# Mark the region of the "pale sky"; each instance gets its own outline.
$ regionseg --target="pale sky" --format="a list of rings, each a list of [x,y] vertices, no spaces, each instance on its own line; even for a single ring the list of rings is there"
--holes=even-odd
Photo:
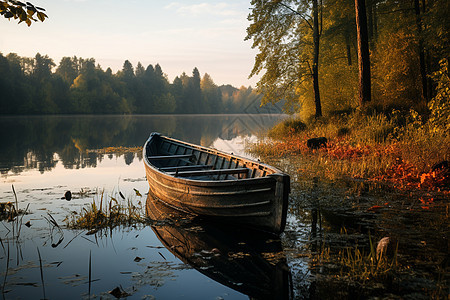
[[[244,41],[248,24],[247,17],[250,12],[250,0],[183,0],[177,1],[133,0],[129,1],[109,0],[29,0],[35,5],[45,8],[49,18],[42,22],[34,22],[29,28],[25,23],[17,24],[16,20],[0,19],[0,52],[6,55],[12,52],[24,57],[34,57],[36,53],[49,56],[58,64],[63,56],[74,56],[94,59],[105,71],[108,66],[115,72],[122,68],[124,62],[127,58],[135,67],[139,61],[146,67],[150,64],[154,65],[159,63],[171,82],[177,76],[184,72],[190,76],[194,67],[199,69],[201,76],[208,73],[217,85],[230,84],[236,87],[249,86],[255,87],[258,78],[248,79],[257,51],[251,48],[251,41]]]

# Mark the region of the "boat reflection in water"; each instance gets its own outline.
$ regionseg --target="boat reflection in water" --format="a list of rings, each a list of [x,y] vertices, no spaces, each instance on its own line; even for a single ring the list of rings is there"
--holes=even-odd
[[[278,237],[264,232],[244,230],[239,228],[207,223],[169,207],[164,204],[149,193],[147,198],[146,211],[148,217],[154,221],[152,228],[158,238],[168,250],[185,263],[191,266],[203,274],[220,283],[249,296],[250,299],[291,299],[290,273],[282,249],[281,242]]]

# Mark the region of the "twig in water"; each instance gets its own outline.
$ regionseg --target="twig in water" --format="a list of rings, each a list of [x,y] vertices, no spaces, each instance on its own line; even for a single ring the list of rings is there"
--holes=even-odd
[[[5,289],[6,283],[9,267],[10,254],[9,245],[9,241],[8,243],[7,260],[6,265],[6,269],[3,283],[2,290],[3,299],[7,299],[5,297]]]
[[[6,235],[8,235],[11,231],[7,226],[6,228],[6,224],[5,226],[3,222],[0,223],[1,224],[2,224],[8,232]]]
[[[63,248],[64,249],[77,237],[85,231],[81,231],[71,239]]]
[[[52,224],[59,229],[61,229],[59,225],[58,225],[56,221],[51,214],[47,212],[47,213],[50,218],[50,220],[46,218],[48,222]]]
[[[95,242],[83,236],[81,237],[88,241],[94,244],[95,244]]]
[[[39,259],[40,269],[41,281],[43,289],[43,293],[44,299],[46,299],[45,290],[45,286],[43,272],[42,261],[39,249],[37,246],[37,250]]]
[[[88,292],[89,298],[90,300],[91,290],[91,281],[92,283],[91,276],[91,252],[90,250],[89,261],[89,271],[88,278],[89,282],[88,287]]]
[[[30,203],[29,202],[26,208],[21,217],[19,228],[18,232],[17,233],[17,239],[20,235],[21,229],[23,221],[23,218],[27,211],[29,207]]]
[[[6,251],[2,240],[0,237],[0,243],[5,253],[6,253]]]
[[[18,200],[14,187],[14,185],[12,185],[12,188],[15,199],[17,212],[19,210],[18,205]]]

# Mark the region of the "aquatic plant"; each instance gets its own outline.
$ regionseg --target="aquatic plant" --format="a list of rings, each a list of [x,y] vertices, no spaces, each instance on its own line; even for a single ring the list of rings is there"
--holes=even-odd
[[[98,201],[94,198],[91,204],[87,207],[83,207],[80,213],[72,213],[72,215],[66,218],[67,226],[74,229],[87,229],[93,232],[106,228],[113,228],[120,225],[130,225],[147,222],[141,201],[131,197],[125,198],[121,192],[116,193],[121,197],[106,196],[103,190],[97,195]]]
[[[100,149],[91,149],[87,150],[88,154],[89,152],[93,152],[101,154],[108,154],[112,153],[122,155],[120,154],[131,153],[138,153],[142,152],[142,146],[130,147],[126,147],[122,146],[114,147],[110,146],[112,147],[107,147]]]
[[[315,268],[331,266],[339,268],[336,273],[338,278],[363,283],[367,281],[383,281],[396,272],[400,266],[397,259],[398,243],[395,246],[389,245],[389,247],[396,247],[388,256],[385,251],[378,251],[372,241],[372,239],[369,234],[369,246],[367,250],[357,246],[351,247],[345,247],[337,251],[322,243],[320,250],[312,256],[312,261]]]

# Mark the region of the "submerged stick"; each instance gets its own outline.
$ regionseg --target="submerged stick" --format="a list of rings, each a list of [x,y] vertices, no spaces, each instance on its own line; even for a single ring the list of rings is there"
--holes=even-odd
[[[18,200],[14,187],[14,185],[12,185],[12,188],[15,199],[17,212],[19,210],[18,205]]]
[[[17,239],[20,235],[21,229],[22,228],[23,218],[27,211],[30,205],[30,204],[29,202],[26,208],[21,217],[19,227],[17,234]]]
[[[37,250],[39,259],[40,269],[41,281],[43,289],[43,293],[44,299],[46,299],[45,290],[45,286],[43,272],[42,261],[39,249],[37,246]]]
[[[9,245],[9,241],[8,243],[7,260],[6,265],[6,269],[3,283],[2,290],[3,299],[7,299],[5,297],[5,289],[7,277],[9,268],[10,252]]]
[[[88,287],[88,292],[89,298],[90,300],[91,290],[91,281],[92,283],[91,274],[91,251],[90,249],[89,262],[89,267],[88,282],[89,280]]]
[[[6,251],[2,240],[0,236],[0,243],[5,253],[6,253]]]
[[[85,231],[81,231],[71,239],[63,248],[64,249],[77,237]]]
[[[47,221],[56,227],[61,230],[61,228],[53,217],[48,211],[47,213],[50,218],[50,221],[48,218]]]

